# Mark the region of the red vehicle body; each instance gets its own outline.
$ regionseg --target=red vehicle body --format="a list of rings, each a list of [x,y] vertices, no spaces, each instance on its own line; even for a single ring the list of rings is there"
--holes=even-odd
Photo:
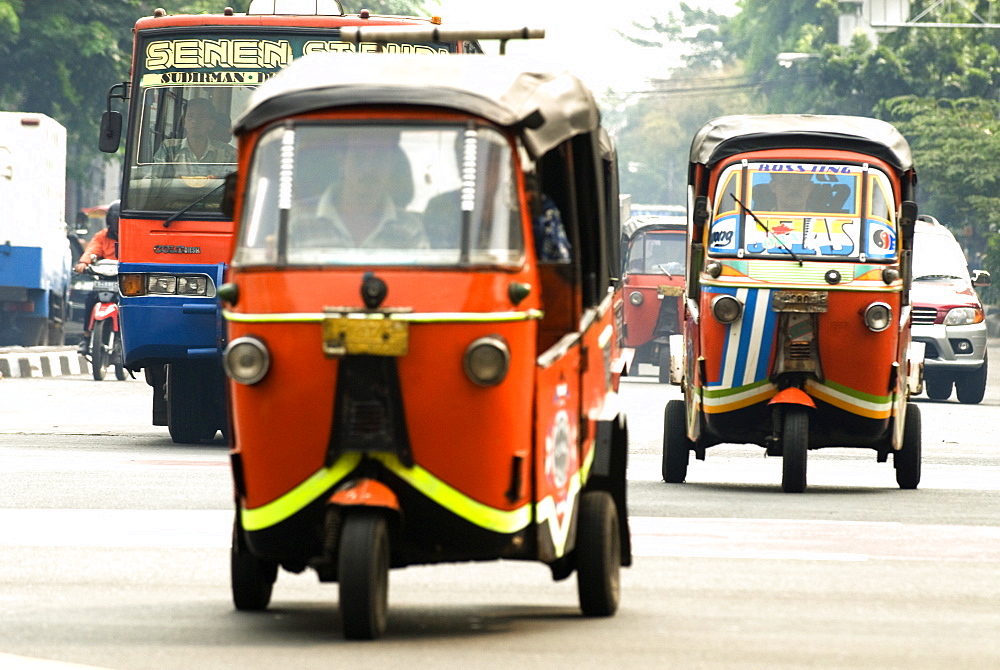
[[[691,142],[689,252],[684,325],[685,351],[676,352],[685,401],[669,401],[665,412],[663,478],[670,483],[685,480],[690,452],[704,459],[706,447],[728,442],[757,444],[783,459],[782,488],[791,493],[806,489],[806,450],[828,447],[861,447],[875,450],[881,463],[892,453],[898,484],[904,489],[918,486],[921,460],[919,409],[907,400],[920,389],[923,346],[911,346],[910,268],[916,212],[913,196],[915,176],[908,143],[890,124],[858,117],[799,115],[726,116],[706,124]]]
[[[290,4],[284,0],[253,0],[247,13],[170,15],[161,10],[136,22],[131,81],[112,89],[102,128],[102,150],[117,152],[121,133],[121,115],[110,109],[113,98],[128,100],[119,256],[122,288],[121,311],[125,363],[130,370],[143,370],[152,389],[153,425],[166,425],[174,442],[193,443],[213,438],[226,423],[221,353],[226,340],[216,293],[221,284],[232,243],[234,224],[219,210],[223,178],[236,167],[230,124],[256,87],[303,54],[323,52],[345,53],[374,51],[381,47],[373,43],[355,44],[341,39],[341,29],[363,26],[427,26],[441,24],[440,19],[345,13],[339,3],[331,0]],[[209,131],[209,149],[198,159],[185,153],[195,131],[185,123],[190,102],[209,103],[216,120]],[[478,51],[477,44],[433,40],[420,44],[388,43],[386,50],[438,54]]]
[[[631,218],[623,227],[623,233],[627,240],[624,269],[625,321],[625,346],[635,351],[628,371],[631,376],[639,375],[639,363],[648,363],[658,366],[659,382],[669,382],[670,358],[669,337],[680,333],[683,310],[683,290],[685,275],[686,239],[686,223],[671,217],[645,216]]]
[[[227,285],[221,290],[230,341],[224,357],[229,383],[233,468],[237,492],[232,571],[234,600],[238,609],[266,608],[279,566],[292,572],[312,567],[322,581],[338,581],[344,634],[353,638],[376,638],[386,629],[388,568],[415,564],[504,558],[543,561],[558,580],[577,572],[581,607],[587,615],[611,615],[618,606],[618,567],[631,561],[625,494],[626,426],[616,391],[622,365],[617,171],[592,95],[570,74],[519,70],[500,57],[425,58],[374,54],[361,57],[305,58],[260,89],[236,124],[241,162],[232,188],[239,230]],[[573,252],[568,263],[537,258],[533,235],[528,173],[559,208]],[[348,204],[358,189],[382,205],[383,223],[359,237],[351,231],[362,215]],[[349,188],[360,170],[367,171],[364,186]],[[315,214],[333,202],[337,209],[328,215]]]

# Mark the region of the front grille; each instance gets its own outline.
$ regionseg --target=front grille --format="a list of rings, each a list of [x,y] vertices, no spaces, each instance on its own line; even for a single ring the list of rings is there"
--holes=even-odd
[[[803,360],[809,359],[811,354],[811,347],[810,342],[807,341],[803,342],[790,342],[788,346],[788,356],[790,359]]]
[[[937,316],[937,309],[932,307],[913,307],[912,312],[912,325],[932,325],[936,322]]]

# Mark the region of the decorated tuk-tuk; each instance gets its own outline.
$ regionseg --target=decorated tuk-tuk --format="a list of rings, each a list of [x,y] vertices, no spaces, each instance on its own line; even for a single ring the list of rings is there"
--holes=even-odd
[[[669,336],[681,333],[680,320],[683,310],[683,288],[685,276],[686,246],[684,217],[658,216],[636,216],[623,223],[623,236],[626,240],[623,278],[625,299],[625,346],[634,352],[628,371],[629,376],[639,376],[642,363],[658,366],[658,380],[663,384],[669,381],[670,359]]]
[[[489,56],[436,58],[374,53],[306,56],[260,87],[233,126],[239,141],[239,169],[227,188],[238,226],[228,283],[220,291],[230,341],[224,356],[228,385],[236,511],[232,550],[232,593],[238,610],[266,609],[278,570],[314,570],[322,582],[338,581],[342,630],[348,638],[377,638],[387,627],[389,569],[417,564],[502,559],[541,561],[561,580],[576,572],[580,605],[585,616],[611,616],[619,604],[619,567],[631,563],[626,497],[627,430],[617,391],[623,356],[616,166],[591,93],[569,73],[524,67],[511,58]]]
[[[908,143],[892,125],[870,118],[803,115],[724,116],[701,127],[691,145],[689,177],[688,262],[683,344],[677,335],[675,382],[681,385],[685,399],[669,401],[665,410],[662,473],[665,482],[684,482],[691,453],[703,460],[708,447],[723,443],[750,443],[765,447],[767,455],[782,457],[782,488],[789,493],[806,489],[807,450],[829,447],[860,447],[874,450],[880,463],[892,456],[898,486],[915,489],[920,479],[921,445],[919,409],[907,401],[921,387],[922,344],[910,344],[910,268],[916,210],[914,202],[915,173]]]

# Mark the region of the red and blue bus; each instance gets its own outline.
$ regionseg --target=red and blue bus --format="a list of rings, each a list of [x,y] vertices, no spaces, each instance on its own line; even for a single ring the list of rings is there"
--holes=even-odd
[[[126,367],[133,372],[142,371],[153,390],[152,424],[167,426],[174,443],[192,443],[210,440],[226,427],[224,379],[220,358],[225,338],[216,292],[223,279],[235,229],[219,208],[226,175],[235,170],[236,154],[229,127],[254,88],[298,57],[313,53],[387,50],[391,52],[440,53],[479,52],[476,42],[430,41],[423,43],[354,43],[341,39],[341,28],[375,26],[434,26],[441,19],[371,15],[366,9],[356,15],[345,14],[338,0],[254,0],[245,14],[228,9],[217,15],[167,15],[162,9],[136,22],[131,81],[112,87],[102,124],[101,150],[116,153],[122,140],[122,114],[112,109],[114,99],[127,102],[119,250],[122,340]]]

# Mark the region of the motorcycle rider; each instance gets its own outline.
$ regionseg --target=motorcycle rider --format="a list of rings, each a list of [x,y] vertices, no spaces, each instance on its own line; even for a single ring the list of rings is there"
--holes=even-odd
[[[117,260],[118,244],[118,233],[120,213],[120,200],[116,200],[109,205],[105,219],[106,227],[94,234],[74,267],[74,271],[78,273],[84,273],[92,262],[104,259]],[[97,301],[97,291],[92,291],[87,297],[84,310],[85,326],[83,338],[78,347],[78,352],[82,355],[87,355],[89,351],[90,331],[88,327],[91,313]]]

